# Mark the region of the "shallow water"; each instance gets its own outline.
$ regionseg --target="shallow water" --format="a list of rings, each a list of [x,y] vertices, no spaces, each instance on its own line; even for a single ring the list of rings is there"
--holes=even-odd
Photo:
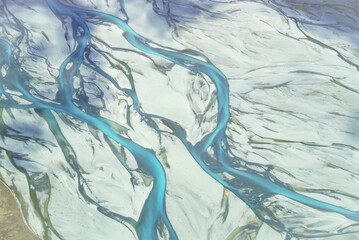
[[[1,178],[13,191],[22,206],[24,217],[32,231],[43,239],[304,239],[354,239],[359,237],[358,183],[358,109],[356,105],[359,88],[356,77],[358,69],[357,20],[357,1],[197,1],[193,0],[161,1],[117,1],[3,0],[0,4],[1,30],[0,34]]]

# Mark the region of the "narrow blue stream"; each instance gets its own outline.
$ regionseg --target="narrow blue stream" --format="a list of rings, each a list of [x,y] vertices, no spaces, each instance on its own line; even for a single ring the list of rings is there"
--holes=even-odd
[[[86,58],[86,54],[92,47],[91,41],[92,36],[87,23],[87,17],[92,17],[104,22],[120,27],[126,40],[139,51],[154,55],[168,60],[191,71],[203,73],[209,77],[216,87],[218,111],[216,128],[193,145],[186,138],[185,130],[174,120],[148,113],[143,112],[140,108],[135,86],[133,84],[131,89],[124,89],[115,84],[118,89],[125,92],[132,98],[135,110],[144,118],[160,120],[172,130],[171,134],[177,137],[184,145],[195,160],[206,173],[245,202],[257,215],[260,219],[277,229],[290,233],[288,229],[275,219],[268,219],[260,209],[264,200],[275,195],[280,195],[305,205],[322,211],[333,212],[340,214],[351,220],[359,222],[359,212],[353,211],[305,196],[295,191],[288,185],[278,180],[268,172],[264,174],[249,170],[238,170],[231,165],[234,160],[245,161],[233,155],[230,149],[226,135],[227,125],[231,118],[229,106],[229,87],[226,76],[208,60],[202,61],[196,58],[200,53],[187,54],[160,45],[138,34],[123,20],[115,16],[101,12],[68,6],[55,0],[47,0],[47,4],[53,13],[61,20],[65,17],[71,18],[74,39],[77,43],[76,48],[61,65],[57,79],[58,89],[56,103],[49,102],[38,98],[31,94],[32,87],[28,84],[29,74],[20,70],[18,62],[13,59],[10,44],[0,39],[0,66],[8,65],[7,75],[0,77],[0,93],[8,97],[8,101],[1,103],[0,108],[36,109],[44,111],[47,119],[54,132],[62,135],[51,112],[64,113],[74,118],[86,123],[99,130],[125,148],[134,156],[141,171],[153,178],[153,185],[144,205],[138,220],[132,220],[125,217],[116,218],[116,213],[111,213],[86,195],[86,191],[82,190],[83,196],[91,203],[96,205],[98,209],[119,222],[128,221],[140,239],[157,239],[157,229],[161,221],[165,224],[171,239],[178,239],[176,231],[171,224],[166,212],[166,176],[164,168],[153,150],[145,148],[118,133],[109,121],[86,108],[88,104],[84,98],[75,106],[73,96],[74,92],[73,79],[75,75],[80,75],[79,68],[83,65]],[[17,104],[4,89],[13,89],[21,93],[30,104]],[[209,147],[214,150],[218,164],[214,166],[206,163]],[[227,173],[241,182],[240,188],[221,177],[221,173]],[[96,66],[94,62],[89,61],[92,69],[113,83],[116,82],[108,75]],[[247,193],[243,189],[248,187],[255,190],[251,193]],[[79,186],[81,189],[81,172],[77,169],[79,176]],[[81,105],[84,109],[80,109],[77,105]]]

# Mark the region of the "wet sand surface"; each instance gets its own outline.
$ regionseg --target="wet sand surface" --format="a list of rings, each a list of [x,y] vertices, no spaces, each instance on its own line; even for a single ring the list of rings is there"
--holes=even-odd
[[[39,240],[39,238],[32,233],[25,224],[21,214],[21,212],[17,204],[9,189],[0,181],[0,236],[0,240]]]

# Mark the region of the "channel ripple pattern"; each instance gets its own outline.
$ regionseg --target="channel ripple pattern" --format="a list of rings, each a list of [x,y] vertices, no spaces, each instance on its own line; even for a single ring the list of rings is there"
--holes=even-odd
[[[273,0],[267,1],[183,0],[0,0],[0,179],[10,188],[20,205],[24,219],[31,230],[42,239],[98,240],[129,239],[222,239],[231,240],[359,239],[359,106],[359,44],[359,2],[355,0]]]

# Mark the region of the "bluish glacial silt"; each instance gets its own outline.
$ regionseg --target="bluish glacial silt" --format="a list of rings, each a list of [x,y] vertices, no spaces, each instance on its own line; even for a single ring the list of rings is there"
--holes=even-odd
[[[18,201],[25,221],[31,230],[42,239],[101,240],[203,239],[248,240],[359,239],[359,76],[359,2],[355,0],[277,0],[273,1],[179,0],[0,0],[0,178],[11,190]]]

